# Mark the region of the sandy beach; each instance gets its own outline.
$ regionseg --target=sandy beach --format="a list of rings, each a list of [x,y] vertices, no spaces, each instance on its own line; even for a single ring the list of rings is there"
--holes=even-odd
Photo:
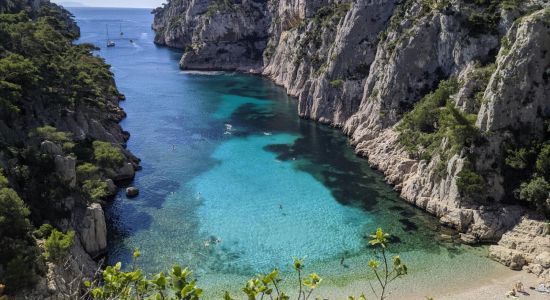
[[[475,284],[462,282],[452,282],[442,281],[436,278],[429,282],[422,280],[414,280],[410,277],[396,282],[390,289],[390,295],[385,299],[394,300],[424,300],[431,298],[438,300],[491,300],[514,299],[513,297],[507,298],[506,294],[518,281],[522,282],[526,293],[518,295],[517,299],[544,300],[550,299],[550,294],[544,294],[529,288],[537,286],[541,279],[534,275],[525,271],[514,271],[507,269],[502,269],[496,274],[494,273],[488,274],[486,278],[477,280]],[[358,296],[364,292],[367,299],[378,299],[370,290],[368,282],[364,281],[358,281],[340,289],[332,287],[323,287],[315,295],[322,295],[324,299],[346,299],[348,295]],[[373,281],[373,286],[376,286]]]

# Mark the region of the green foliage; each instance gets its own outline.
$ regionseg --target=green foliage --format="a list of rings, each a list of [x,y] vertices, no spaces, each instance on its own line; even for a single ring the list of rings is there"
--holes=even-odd
[[[517,10],[521,4],[521,2],[524,0],[502,0],[501,3],[501,8],[505,10]]]
[[[341,88],[343,86],[344,82],[344,81],[340,79],[338,79],[330,81],[330,85],[334,88]]]
[[[485,179],[474,171],[469,167],[465,166],[463,170],[460,171],[457,175],[456,184],[459,191],[464,194],[473,198],[480,194],[484,189],[486,185]]]
[[[501,0],[467,0],[473,5],[463,11],[465,12],[466,18],[463,24],[464,27],[469,30],[470,35],[477,37],[484,34],[498,34],[498,26],[501,17],[499,7]]]
[[[93,202],[98,202],[103,198],[107,196],[108,196],[108,187],[106,182],[100,179],[89,179],[84,181],[82,187],[83,191],[89,200]]]
[[[44,244],[45,250],[44,256],[49,260],[59,262],[63,259],[66,258],[70,250],[74,243],[75,234],[74,231],[69,231],[65,234],[53,228],[50,235],[47,239]]]
[[[56,105],[67,106],[73,106],[78,103],[88,103],[100,106],[104,105],[106,97],[115,97],[117,94],[109,67],[101,58],[95,57],[89,54],[95,47],[89,44],[72,45],[72,40],[79,35],[74,31],[72,22],[57,18],[64,17],[68,19],[68,14],[57,8],[48,9],[46,5],[42,5],[42,10],[31,18],[25,11],[15,14],[2,14],[0,18],[0,38],[2,42],[0,49],[0,108],[7,112],[18,112],[23,102],[31,102],[39,96],[41,100],[53,109]]]
[[[41,239],[44,238],[49,237],[52,232],[54,229],[55,228],[51,225],[47,223],[43,224],[38,228],[39,229],[34,230],[33,235],[37,238]]]
[[[168,274],[160,273],[156,274],[151,277],[147,277],[142,270],[136,267],[136,261],[140,254],[136,248],[133,255],[134,259],[132,270],[127,272],[123,271],[121,263],[118,263],[113,266],[108,266],[103,272],[101,281],[87,282],[85,284],[90,290],[90,294],[93,299],[118,299],[122,300],[139,299],[166,299],[197,300],[202,294],[202,290],[196,286],[196,281],[191,278],[192,272],[187,269],[183,269],[179,266],[175,265]]]
[[[472,145],[479,137],[479,132],[475,125],[475,115],[469,115],[462,112],[455,108],[453,101],[449,97],[459,91],[459,84],[455,77],[445,81],[442,81],[437,89],[420,100],[413,110],[405,114],[401,121],[397,127],[399,134],[399,141],[406,151],[415,157],[422,159],[430,160],[434,154],[441,153],[446,151],[448,155],[457,153],[463,148]],[[441,149],[442,143],[445,138],[448,142],[445,149]]]
[[[97,162],[100,166],[108,168],[112,168],[120,166],[124,160],[124,156],[119,148],[115,147],[108,142],[98,141],[94,141],[93,144],[94,153],[94,157]]]
[[[211,17],[218,13],[225,12],[229,11],[233,9],[233,3],[229,0],[213,0],[215,1],[211,1],[207,8],[206,15],[207,17]]]
[[[30,136],[36,136],[40,138],[42,140],[47,140],[58,143],[65,143],[69,141],[70,139],[70,134],[65,132],[58,131],[55,127],[47,125],[44,125],[46,126],[36,128],[34,132],[30,134],[32,135]]]
[[[38,255],[38,250],[30,234],[32,228],[28,219],[30,212],[23,201],[13,189],[4,187],[0,189],[0,282],[6,283],[8,291],[14,291],[20,288],[28,287],[35,282],[36,268],[35,262]],[[0,178],[5,178],[1,174]]]
[[[171,271],[166,273],[162,272],[148,276],[137,265],[137,261],[141,254],[138,249],[134,249],[131,271],[123,271],[120,262],[113,266],[109,266],[104,270],[100,279],[84,282],[89,294],[94,299],[118,299],[122,300],[139,299],[171,299],[197,300],[203,295],[203,290],[197,287],[196,280],[192,279],[192,272],[177,265],[173,266]],[[393,281],[406,275],[408,271],[406,266],[401,260],[399,256],[394,256],[390,258],[388,250],[390,244],[389,235],[378,228],[369,243],[373,248],[379,260],[373,259],[367,265],[374,273],[380,286],[380,294],[371,286],[374,293],[381,299],[385,299],[390,285]],[[289,294],[282,290],[279,270],[275,269],[266,274],[259,274],[246,282],[242,290],[248,300],[264,299],[283,300],[290,300]],[[293,258],[292,267],[297,275],[297,300],[306,300],[310,299],[323,280],[318,274],[314,273],[303,276],[304,266],[303,259]],[[349,296],[347,300],[366,300],[364,294],[358,297]],[[226,300],[235,300],[226,290],[222,298]]]
[[[93,164],[87,162],[77,166],[76,170],[77,174],[77,178],[82,181],[91,179],[99,177],[98,176],[99,172],[99,168]]]
[[[531,153],[525,148],[515,149],[510,149],[507,151],[507,155],[505,158],[505,164],[511,168],[518,170],[522,170],[527,168],[529,163],[529,157]]]
[[[539,211],[550,215],[550,207],[548,183],[550,180],[550,143],[548,140],[548,132],[546,137],[541,140],[531,140],[530,143],[522,147],[518,147],[522,143],[512,143],[504,148],[504,171],[505,185],[507,192],[511,193],[516,200],[522,201],[534,207]]]
[[[533,204],[541,211],[546,212],[550,212],[550,185],[544,178],[540,177],[534,177],[531,181],[522,183],[520,187],[519,198],[522,200],[529,202]]]
[[[0,236],[24,236],[31,228],[28,218],[30,211],[22,200],[13,189],[7,188],[2,188],[0,191]]]
[[[550,178],[550,143],[546,143],[542,148],[539,153],[537,157],[536,164],[535,168],[537,173],[543,176],[545,176],[545,178]]]
[[[0,107],[7,111],[16,112],[20,112],[19,103],[22,99],[26,88],[30,87],[34,87],[40,78],[38,74],[38,70],[31,61],[18,54],[11,53],[4,57],[0,58]]]
[[[397,279],[406,275],[408,271],[407,267],[401,260],[399,256],[394,256],[390,259],[388,252],[389,241],[388,239],[390,235],[386,233],[379,227],[368,242],[373,248],[379,259],[371,259],[368,263],[369,268],[374,272],[379,285],[379,290],[378,294],[376,290],[371,284],[371,288],[374,294],[381,299],[385,299],[390,284]]]
[[[3,175],[3,169],[0,168],[0,189],[5,188],[7,188],[9,184],[9,182],[7,178]]]

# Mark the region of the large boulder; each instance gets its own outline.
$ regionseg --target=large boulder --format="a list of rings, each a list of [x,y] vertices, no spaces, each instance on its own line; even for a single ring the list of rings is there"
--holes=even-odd
[[[63,153],[62,148],[58,145],[50,141],[46,140],[41,143],[40,148],[41,152],[47,154],[54,156],[57,155],[62,155]]]
[[[107,245],[107,232],[105,219],[103,210],[100,204],[94,203],[87,207],[85,214],[82,221],[79,226],[80,239],[85,250],[92,257],[96,257],[105,253]]]
[[[115,171],[112,177],[112,178],[115,182],[118,181],[130,180],[134,178],[135,174],[135,170],[134,166],[130,163],[125,163],[122,167]]]
[[[112,179],[108,179],[105,181],[107,185],[107,190],[108,196],[115,196],[117,193],[118,189],[113,180]]]
[[[76,160],[73,156],[68,156],[56,155],[54,159],[56,173],[58,174],[63,182],[68,184],[73,189],[76,185]]]

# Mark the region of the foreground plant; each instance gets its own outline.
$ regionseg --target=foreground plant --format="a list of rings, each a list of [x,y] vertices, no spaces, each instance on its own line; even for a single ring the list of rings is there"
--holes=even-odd
[[[90,290],[90,294],[93,299],[119,299],[123,300],[130,299],[151,299],[166,300],[170,299],[185,300],[197,300],[202,294],[202,290],[196,286],[196,281],[191,279],[192,272],[177,265],[172,268],[170,273],[166,275],[162,272],[155,275],[150,279],[146,276],[142,270],[136,267],[137,258],[140,256],[140,252],[136,249],[133,255],[133,263],[131,271],[125,272],[121,270],[122,266],[120,262],[112,266],[108,266],[103,272],[102,280],[93,282],[85,282],[85,284]]]
[[[89,290],[84,297],[90,296],[94,299],[108,300],[115,299],[145,299],[166,300],[170,299],[185,300],[197,300],[203,295],[203,290],[197,287],[196,281],[191,278],[192,272],[175,265],[168,274],[160,273],[148,278],[141,269],[137,267],[137,259],[141,253],[136,249],[133,256],[132,270],[128,272],[121,271],[122,267],[120,262],[113,266],[109,266],[103,271],[101,279],[85,283]],[[390,260],[387,250],[389,243],[388,239],[389,235],[378,228],[369,243],[375,250],[379,260],[370,260],[368,265],[373,271],[380,286],[379,295],[371,283],[370,287],[377,298],[385,299],[388,287],[393,281],[407,274],[407,268],[401,261],[400,256],[395,256]],[[278,268],[267,274],[260,274],[247,281],[242,289],[248,300],[266,299],[275,300],[287,300],[291,299],[288,293],[281,288],[281,281]],[[305,276],[303,259],[294,258],[292,266],[297,276],[296,295],[292,299],[301,300],[309,300],[322,281],[321,277],[314,272]],[[366,295],[362,294],[358,297],[349,296],[347,300],[366,300]],[[225,291],[223,300],[235,300],[229,292]]]
[[[373,259],[368,262],[368,266],[372,269],[376,277],[380,287],[379,296],[374,287],[369,283],[374,294],[381,299],[385,299],[389,284],[401,277],[407,275],[407,268],[405,264],[403,264],[399,256],[395,256],[390,260],[387,250],[389,243],[389,234],[383,232],[382,228],[378,228],[374,235],[371,235],[370,245],[374,247],[376,253],[380,260]]]

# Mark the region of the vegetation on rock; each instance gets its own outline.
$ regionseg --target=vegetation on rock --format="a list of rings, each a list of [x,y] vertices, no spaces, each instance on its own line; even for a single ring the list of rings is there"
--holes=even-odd
[[[95,140],[87,134],[77,137],[71,130],[71,114],[77,114],[82,118],[112,125],[119,121],[111,116],[120,95],[116,89],[110,68],[103,59],[91,54],[96,48],[89,44],[73,44],[74,40],[79,36],[79,30],[69,13],[60,7],[47,1],[37,1],[36,5],[24,0],[12,0],[0,3],[0,123],[0,165],[3,169],[0,179],[0,282],[6,284],[8,293],[31,287],[39,275],[44,276],[46,266],[42,257],[55,261],[62,259],[70,249],[75,236],[73,230],[63,233],[56,229],[60,220],[70,221],[74,202],[84,208],[88,202],[101,200],[105,195],[105,167],[118,167],[127,158],[118,146]],[[77,173],[72,162],[79,164],[77,186],[72,186],[72,174]],[[43,242],[37,243],[37,239],[47,239]],[[35,231],[33,226],[42,225]]]

